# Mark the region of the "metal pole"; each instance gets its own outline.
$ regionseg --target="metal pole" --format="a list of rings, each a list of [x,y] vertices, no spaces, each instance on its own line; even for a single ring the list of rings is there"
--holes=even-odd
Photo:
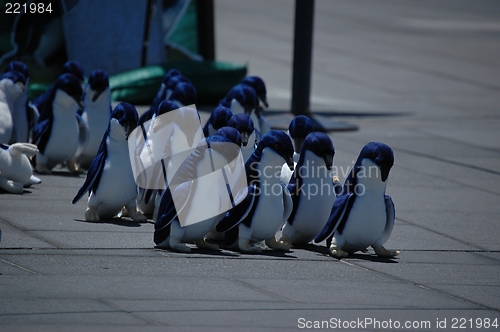
[[[294,41],[293,64],[292,91],[292,113],[295,115],[306,115],[310,117],[311,113],[309,108],[311,75],[312,55],[313,31],[314,5],[314,0],[296,0],[295,5],[295,22]]]
[[[146,6],[145,27],[144,26],[143,42],[141,52],[141,67],[145,66],[147,62],[147,53],[149,45],[150,20],[151,18],[153,1],[151,0],[147,0]]]
[[[201,56],[206,60],[215,60],[215,43],[214,20],[214,0],[197,0],[196,7],[197,5],[197,11],[198,51]]]

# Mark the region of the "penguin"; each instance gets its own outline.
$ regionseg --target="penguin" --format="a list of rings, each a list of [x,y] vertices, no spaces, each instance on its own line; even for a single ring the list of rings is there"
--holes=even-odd
[[[4,144],[0,144],[0,188],[14,194],[22,194],[24,189],[23,188],[31,185],[40,183],[40,180],[33,176],[31,164],[28,157],[32,157],[38,153],[37,146],[29,143],[16,143],[9,146]]]
[[[389,173],[394,163],[394,155],[392,150],[388,145],[377,142],[370,142],[363,147],[352,170],[344,183],[343,192],[337,198],[331,210],[331,214],[325,226],[317,236],[314,241],[318,243],[326,239],[331,255],[336,258],[341,258],[357,251],[365,251],[370,245],[378,256],[393,257],[399,254],[398,250],[386,249],[383,245],[389,238],[394,227],[395,211],[392,199],[385,192]]]
[[[231,89],[221,101],[220,104],[225,107],[230,108],[233,114],[245,113],[251,116],[255,111],[258,106],[258,98],[255,91],[251,86],[242,84],[238,84]]]
[[[15,100],[23,94],[25,89],[25,83],[26,81],[24,76],[21,72],[15,71],[10,71],[3,74],[0,78],[0,143],[7,144],[10,142],[14,129],[13,117]]]
[[[63,74],[67,73],[72,74],[76,77],[77,77],[80,82],[81,86],[82,84],[82,90],[84,87],[84,79],[85,81],[84,75],[84,71],[82,66],[80,62],[75,60],[69,60],[63,65],[62,69],[61,74]]]
[[[233,115],[233,114],[229,108],[222,106],[217,106],[212,112],[207,122],[203,128],[203,132],[206,137],[216,134],[215,133],[218,129],[223,127],[228,126],[229,121]]]
[[[164,100],[160,104],[157,110],[152,114],[152,118],[144,123],[139,123],[138,131],[131,135],[139,144],[132,153],[134,153],[139,157],[138,161],[142,160],[146,161],[139,166],[145,171],[139,179],[139,194],[137,200],[139,209],[145,216],[153,216],[155,208],[155,198],[159,190],[165,189],[165,176],[158,177],[157,175],[163,174],[165,165],[161,161],[166,150],[168,151],[169,147],[165,146],[172,134],[175,115],[171,112],[179,109],[176,103],[169,100]]]
[[[89,168],[85,182],[72,200],[73,205],[79,201],[85,193],[89,191],[88,205],[85,215],[85,220],[94,222],[104,218],[112,218],[118,215],[125,206],[129,216],[136,222],[144,222],[148,219],[137,211],[136,203],[137,191],[137,186],[133,175],[127,140],[128,136],[137,125],[138,117],[137,111],[134,106],[128,103],[122,102],[116,106],[112,112],[108,127],[104,135],[97,155]]]
[[[168,99],[176,103],[180,107],[188,106],[196,104],[196,90],[192,84],[185,82],[181,82],[176,85]]]
[[[179,70],[175,69],[170,69],[164,76],[161,84],[150,106],[149,110],[142,114],[139,118],[139,123],[143,123],[151,119],[152,114],[156,111],[162,101],[167,100],[172,92],[172,86],[168,82],[175,76],[182,76],[182,74]],[[167,86],[169,86],[169,90],[167,92]]]
[[[268,132],[271,128],[270,124],[264,115],[264,107],[267,108],[269,107],[267,99],[267,93],[266,86],[263,80],[258,76],[246,76],[241,82],[241,83],[252,87],[255,91],[259,100],[259,104],[255,110],[255,117],[259,120],[259,124],[260,134],[263,135]]]
[[[89,77],[87,86],[85,88],[83,96],[83,109],[79,110],[79,114],[88,127],[89,133],[88,141],[77,160],[78,165],[86,169],[90,166],[98,151],[102,137],[108,126],[112,109],[111,104],[111,91],[109,85],[109,80],[108,75],[105,71],[99,70],[94,70]]]
[[[29,81],[29,73],[27,65],[20,61],[13,61],[8,64],[4,72],[17,71],[23,74],[25,78],[25,83],[24,92],[14,101],[12,118],[13,122],[13,132],[10,140],[10,144],[18,142],[29,142],[31,137],[31,132],[35,123],[38,121],[39,114],[34,108],[29,106],[28,101],[29,87],[28,89]]]
[[[333,158],[335,154],[335,150],[332,141],[328,135],[320,132],[313,132],[308,134],[303,143],[299,161],[296,165],[290,182],[287,187],[290,192],[293,203],[293,209],[288,219],[283,228],[280,242],[290,249],[293,244],[306,244],[313,240],[318,233],[322,230],[328,220],[332,206],[336,198],[333,179],[334,174],[333,167]]]
[[[293,167],[293,148],[290,138],[282,131],[272,130],[262,137],[256,149],[250,158],[245,164],[245,168],[248,186],[245,191],[246,195],[242,201],[228,212],[216,227],[217,232],[225,232],[225,242],[229,247],[248,253],[260,253],[261,248],[252,244],[265,240],[267,247],[278,250],[287,250],[275,238],[275,234],[286,221],[292,211],[292,199],[288,190],[280,180],[279,175],[283,162],[286,161],[290,167]]]
[[[83,92],[79,81],[73,74],[61,74],[46,95],[46,99],[40,112],[40,117],[33,131],[33,143],[37,145],[40,151],[36,158],[36,165],[35,170],[39,173],[46,174],[50,174],[52,169],[58,164],[65,162],[67,167],[71,172],[75,173],[79,172],[74,159],[80,154],[88,139],[88,127],[77,113],[79,107],[83,108],[82,99]]]
[[[232,172],[231,167],[236,165],[235,161],[241,155],[239,146],[226,137],[214,135],[201,140],[193,152],[188,156],[174,176],[162,198],[159,210],[159,217],[155,224],[154,241],[158,248],[168,248],[182,252],[190,252],[191,248],[185,244],[194,241],[198,248],[204,249],[219,250],[218,245],[206,242],[204,237],[223,216],[225,212],[235,204],[232,198],[232,193],[229,185]],[[244,179],[240,189],[247,187]]]
[[[242,139],[242,145],[241,147],[244,161],[248,160],[255,150],[256,145],[258,141],[257,140],[256,133],[253,122],[250,116],[243,113],[233,115],[228,124],[231,127],[233,127],[239,131],[241,135]]]
[[[295,164],[299,161],[302,144],[307,135],[313,132],[313,125],[310,119],[306,116],[302,115],[298,115],[292,119],[289,125],[288,132],[289,136],[291,137],[294,148],[294,156],[293,154],[294,164]],[[287,186],[293,173],[291,172],[285,163],[282,168],[281,181]]]

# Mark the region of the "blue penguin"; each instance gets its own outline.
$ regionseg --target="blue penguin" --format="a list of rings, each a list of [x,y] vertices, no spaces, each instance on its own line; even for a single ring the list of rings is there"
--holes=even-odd
[[[84,71],[82,66],[80,62],[75,60],[69,60],[63,65],[62,69],[61,74],[66,74],[64,73],[72,74],[79,80],[81,85],[82,85],[82,89],[84,89]]]
[[[293,244],[306,244],[313,240],[318,233],[322,230],[328,220],[332,206],[336,198],[333,179],[334,174],[333,165],[333,159],[335,152],[333,144],[329,136],[323,133],[317,132],[313,132],[308,134],[303,143],[299,161],[296,165],[290,182],[287,187],[292,197],[293,207],[291,214],[283,228],[282,235],[280,242],[286,245],[289,250]]]
[[[148,216],[153,216],[155,207],[155,201],[156,195],[165,189],[165,176],[159,178],[155,175],[163,174],[166,170],[166,164],[161,162],[163,158],[165,151],[170,148],[165,144],[168,143],[173,131],[173,125],[175,116],[167,115],[167,113],[178,110],[177,104],[169,100],[163,100],[160,104],[156,111],[152,113],[152,117],[144,123],[139,123],[137,134],[142,136],[138,137],[132,135],[140,144],[134,149],[138,155],[138,160],[146,161],[140,166],[146,168],[139,182],[138,208],[144,214]],[[159,185],[158,181],[161,181],[161,185]]]
[[[313,132],[313,125],[310,119],[306,116],[302,115],[298,115],[292,119],[289,125],[288,133],[292,140],[292,143],[294,147],[294,153],[293,157],[295,165],[299,161],[302,144],[306,137],[309,133]],[[293,173],[288,167],[285,163],[282,168],[281,180],[287,186]]]
[[[151,119],[152,113],[156,111],[162,101],[167,100],[170,95],[172,91],[171,88],[167,92],[167,84],[170,88],[169,81],[175,76],[182,76],[182,74],[179,70],[175,69],[170,69],[164,76],[161,84],[149,109],[150,113],[146,112],[142,114],[139,118],[139,123],[143,123],[150,119]]]
[[[185,243],[194,241],[198,248],[217,250],[219,246],[205,242],[204,237],[223,216],[226,211],[233,206],[234,203],[230,186],[231,166],[235,165],[234,161],[239,157],[239,146],[226,137],[214,135],[201,140],[193,152],[188,156],[174,176],[162,198],[159,210],[159,217],[155,224],[154,241],[159,248],[169,248],[186,253],[191,250]],[[244,180],[241,185],[241,189],[245,188],[246,184]]]
[[[181,82],[176,85],[168,99],[176,103],[180,107],[188,106],[196,104],[196,90],[192,84],[185,82]]]
[[[229,121],[233,115],[233,114],[229,108],[222,106],[217,106],[212,112],[207,122],[203,128],[203,132],[206,137],[216,134],[215,133],[218,129],[223,127],[228,126]]]
[[[107,130],[104,135],[97,155],[89,168],[85,182],[74,197],[72,203],[75,204],[85,193],[89,191],[88,206],[84,216],[86,221],[98,221],[102,218],[112,218],[118,215],[124,206],[127,210],[128,214],[135,222],[143,222],[148,219],[137,211],[136,203],[137,191],[137,186],[133,175],[127,140],[128,136],[137,125],[138,115],[134,106],[128,103],[122,102],[116,106],[112,113]]]
[[[244,161],[248,160],[253,153],[255,149],[256,144],[258,143],[253,121],[252,121],[251,117],[243,113],[233,115],[228,124],[228,125],[235,128],[240,132],[242,139],[242,147],[241,147]]]
[[[40,117],[33,131],[33,143],[37,145],[40,151],[36,158],[36,166],[35,170],[39,173],[51,173],[51,171],[57,164],[66,162],[66,165],[71,172],[79,172],[74,159],[76,158],[86,144],[88,137],[88,130],[86,125],[82,119],[77,114],[78,109],[82,107],[82,89],[79,81],[73,74],[62,74],[46,94],[46,98],[42,109],[39,109],[40,113]]]
[[[13,61],[8,64],[4,72],[17,71],[23,74],[25,78],[25,83],[24,92],[14,101],[12,118],[13,122],[13,130],[10,142],[10,144],[18,142],[29,142],[31,137],[31,132],[34,125],[38,120],[39,115],[35,108],[29,106],[28,99],[29,72],[27,65],[19,61]]]
[[[33,184],[37,184],[41,182],[40,180],[34,181],[34,177],[32,173],[32,168],[28,157],[32,157],[38,153],[37,146],[29,143],[16,143],[9,146],[8,145],[0,144],[0,188],[15,194],[23,194],[23,187],[28,187]]]
[[[255,91],[251,86],[242,84],[238,84],[233,87],[220,102],[220,105],[230,108],[233,114],[241,113],[245,113],[249,115],[253,115],[252,114],[258,106],[258,98]]]
[[[12,135],[14,131],[14,124],[13,120],[14,106],[16,99],[22,95],[25,89],[25,77],[21,72],[15,71],[11,71],[3,74],[0,78],[0,143],[8,144],[11,140]]]
[[[216,227],[217,232],[225,232],[225,243],[231,248],[236,248],[244,252],[254,253],[260,252],[261,248],[252,244],[265,240],[267,247],[279,250],[287,250],[275,238],[275,234],[288,218],[292,210],[292,199],[288,190],[280,180],[279,176],[283,162],[286,161],[290,167],[293,167],[292,153],[293,149],[290,138],[282,131],[272,130],[262,137],[256,149],[245,165],[247,180],[246,197],[226,214]]]
[[[96,155],[99,148],[102,137],[108,126],[112,109],[111,104],[111,91],[109,85],[109,79],[107,73],[101,70],[94,70],[89,77],[87,86],[85,88],[83,98],[83,103],[84,107],[79,112],[81,117],[88,127],[89,135],[88,141],[77,160],[78,166],[88,169]]]
[[[241,82],[241,84],[248,85],[254,89],[259,100],[258,106],[255,110],[254,114],[254,121],[258,120],[258,126],[261,136],[268,132],[271,128],[269,123],[264,114],[264,107],[268,108],[267,93],[266,86],[263,80],[258,76],[246,76]]]
[[[370,142],[363,147],[352,170],[345,182],[343,192],[337,198],[332,208],[330,216],[325,226],[317,236],[314,241],[318,243],[328,238],[329,249],[332,256],[339,258],[345,257],[350,253],[358,251],[365,251],[370,245],[378,256],[391,257],[398,255],[399,251],[386,249],[383,245],[389,238],[394,226],[395,212],[394,205],[391,197],[385,194],[388,177],[394,162],[394,155],[392,149],[385,144],[377,142]]]

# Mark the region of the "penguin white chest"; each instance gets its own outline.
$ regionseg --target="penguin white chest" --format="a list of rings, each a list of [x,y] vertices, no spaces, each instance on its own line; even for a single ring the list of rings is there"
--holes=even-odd
[[[79,130],[76,115],[76,103],[72,109],[65,106],[56,104],[53,108],[53,120],[50,135],[44,153],[48,158],[56,162],[61,162],[73,158],[77,150],[79,142]]]
[[[385,185],[380,185],[376,187],[365,186],[366,189],[364,193],[357,196],[350,212],[344,228],[342,232],[342,236],[348,245],[365,248],[374,243],[381,235],[385,227],[387,220],[387,215],[384,195],[385,189]]]

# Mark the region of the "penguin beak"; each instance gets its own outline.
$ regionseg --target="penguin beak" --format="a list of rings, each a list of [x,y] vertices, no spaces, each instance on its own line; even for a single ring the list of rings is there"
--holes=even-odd
[[[382,182],[386,182],[387,179],[389,174],[390,168],[385,162],[380,166],[381,172],[381,176]]]
[[[248,143],[249,135],[247,132],[242,132],[241,135],[242,141],[242,145],[246,147]]]
[[[294,141],[295,152],[298,153],[302,152],[301,151],[304,140],[303,138],[295,138]]]
[[[331,154],[324,156],[324,158],[325,164],[328,170],[331,170],[333,165],[333,155],[329,155]]]
[[[263,96],[260,98],[262,102],[265,106],[266,108],[270,107],[268,105],[267,97],[265,96]]]
[[[96,90],[92,95],[92,102],[95,102],[102,93],[104,91],[98,90]]]
[[[291,172],[292,171],[294,170],[294,166],[293,157],[291,156],[287,156],[285,159],[286,162]]]

